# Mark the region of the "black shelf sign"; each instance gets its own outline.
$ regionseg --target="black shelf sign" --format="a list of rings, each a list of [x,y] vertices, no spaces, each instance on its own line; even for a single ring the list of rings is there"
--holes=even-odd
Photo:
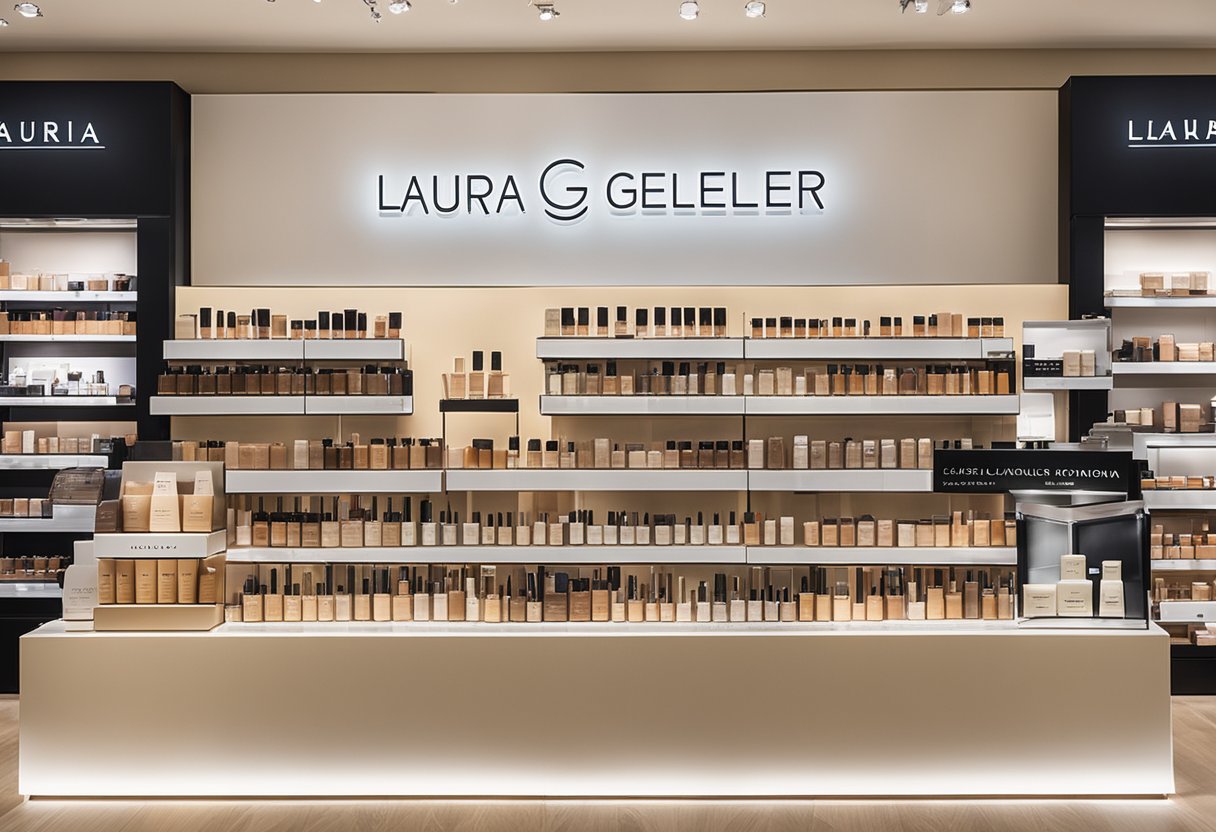
[[[1131,452],[1107,451],[986,449],[982,450],[939,450],[934,452],[933,491],[945,493],[1004,493],[1012,491],[1080,492],[1097,492],[1126,495],[1131,489],[1133,462]]]

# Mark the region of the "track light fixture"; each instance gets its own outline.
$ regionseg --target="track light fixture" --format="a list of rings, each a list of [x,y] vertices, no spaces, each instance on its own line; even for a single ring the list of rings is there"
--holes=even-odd
[[[971,6],[970,0],[953,0],[950,10],[952,14],[958,15],[968,12]]]
[[[747,18],[764,18],[766,11],[766,3],[761,0],[750,0],[744,4],[744,12]]]
[[[685,0],[679,4],[679,15],[682,19],[690,21],[698,19],[700,10],[698,0]]]
[[[393,0],[388,7],[390,12],[394,14],[400,14],[407,12],[411,9],[411,3],[407,0]]]
[[[8,27],[10,25],[6,19],[0,18],[0,28]]]
[[[539,20],[543,22],[548,22],[553,20],[560,15],[553,4],[549,3],[538,3],[536,6],[538,13]]]
[[[38,5],[31,2],[21,2],[14,5],[14,10],[24,17],[29,18],[35,18],[42,17],[43,15]]]

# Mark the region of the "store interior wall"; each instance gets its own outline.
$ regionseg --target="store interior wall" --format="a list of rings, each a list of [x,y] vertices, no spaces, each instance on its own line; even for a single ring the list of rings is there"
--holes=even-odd
[[[191,93],[308,92],[526,92],[804,90],[1018,88],[1055,90],[1071,75],[1143,75],[1216,73],[1216,49],[992,49],[988,50],[874,50],[810,51],[503,53],[245,53],[85,52],[0,54],[0,76],[8,80],[173,80]]]

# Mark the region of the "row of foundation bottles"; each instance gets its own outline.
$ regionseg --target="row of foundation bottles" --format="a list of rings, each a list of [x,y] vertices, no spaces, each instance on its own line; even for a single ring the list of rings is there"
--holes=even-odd
[[[229,496],[229,525],[232,547],[335,548],[437,546],[613,546],[622,545],[890,547],[960,548],[1016,545],[1016,521],[964,510],[912,521],[868,516],[812,519],[797,525],[793,516],[769,516],[756,512],[698,512],[695,517],[625,510],[608,512],[601,523],[593,509],[563,513],[472,512],[464,516],[448,507],[436,513],[432,500],[422,498],[415,521],[412,497],[400,497],[400,512],[393,497],[386,498],[387,509],[381,514],[379,496],[358,495],[329,497],[294,497],[292,503],[279,496],[268,512],[265,497],[257,497],[256,509],[249,495]]]
[[[333,395],[338,396],[357,395],[407,396],[413,393],[413,372],[406,367],[368,365],[361,368],[319,368],[291,366],[256,365],[216,366],[187,365],[167,367],[157,378],[157,394],[162,396],[243,395]]]
[[[256,308],[245,314],[203,306],[197,313],[178,315],[175,327],[175,338],[187,340],[238,339],[320,339],[329,340],[383,338],[400,339],[402,334],[402,312],[379,314],[353,309],[332,311],[320,310],[308,319],[296,319],[268,308]]]
[[[644,307],[551,307],[545,310],[544,337],[595,337],[636,338],[659,337],[690,338],[727,337],[727,307],[666,306]],[[819,318],[786,316],[749,318],[751,338],[912,337],[1004,337],[1004,317],[965,317],[960,313],[940,312],[935,314],[879,317],[877,328],[867,319],[840,316]]]
[[[220,461],[230,470],[404,470],[415,468],[484,469],[774,469],[816,470],[823,469],[931,469],[935,442],[930,438],[815,440],[796,435],[787,450],[785,437],[744,440],[670,440],[652,443],[615,443],[606,438],[576,441],[530,439],[521,453],[519,437],[510,437],[505,449],[490,439],[473,439],[471,446],[441,448],[440,438],[374,438],[364,442],[358,433],[345,443],[337,444],[330,438],[315,440],[297,439],[289,443],[255,443],[213,440],[173,442],[172,457],[175,461]],[[970,449],[975,446],[970,438],[939,441],[940,448]]]
[[[136,335],[136,317],[134,312],[104,311],[84,311],[57,309],[50,311],[0,311],[0,335]]]
[[[697,622],[704,623],[989,620],[1013,620],[1015,613],[1014,578],[1010,570],[903,567],[751,567],[745,575],[717,571],[710,580],[696,580],[651,566],[647,574],[615,566],[571,571],[518,567],[499,573],[498,566],[401,566],[310,564],[259,567],[258,574],[247,575],[241,592],[226,609],[227,621],[261,622],[440,621],[501,623],[510,622]]]
[[[1000,359],[977,365],[940,365],[889,367],[882,365],[819,365],[800,368],[789,367],[757,368],[752,365],[721,362],[644,362],[645,366],[622,370],[619,362],[593,363],[546,363],[546,391],[548,395],[575,396],[897,396],[1010,395],[1014,382],[1013,360]]]

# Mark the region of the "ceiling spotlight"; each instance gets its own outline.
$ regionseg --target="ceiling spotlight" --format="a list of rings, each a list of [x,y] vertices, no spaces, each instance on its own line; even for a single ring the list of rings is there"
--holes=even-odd
[[[410,11],[411,7],[409,0],[393,0],[388,7],[389,11],[394,14],[401,14]]]
[[[700,9],[697,0],[686,0],[680,3],[679,10],[679,15],[682,19],[691,21],[698,18]]]
[[[953,0],[950,10],[951,13],[957,15],[963,14],[969,11],[971,4],[970,0]]]
[[[0,18],[0,28],[8,27],[10,25],[6,19]]]
[[[26,18],[35,18],[43,16],[41,10],[37,4],[30,2],[21,2],[14,5],[14,10]]]
[[[766,4],[761,0],[750,0],[744,4],[744,11],[747,18],[764,18],[766,10]]]
[[[561,15],[552,4],[537,4],[538,15],[541,22],[546,22],[551,21]]]
[[[929,0],[915,0],[915,13],[920,14],[926,14],[929,9]]]

